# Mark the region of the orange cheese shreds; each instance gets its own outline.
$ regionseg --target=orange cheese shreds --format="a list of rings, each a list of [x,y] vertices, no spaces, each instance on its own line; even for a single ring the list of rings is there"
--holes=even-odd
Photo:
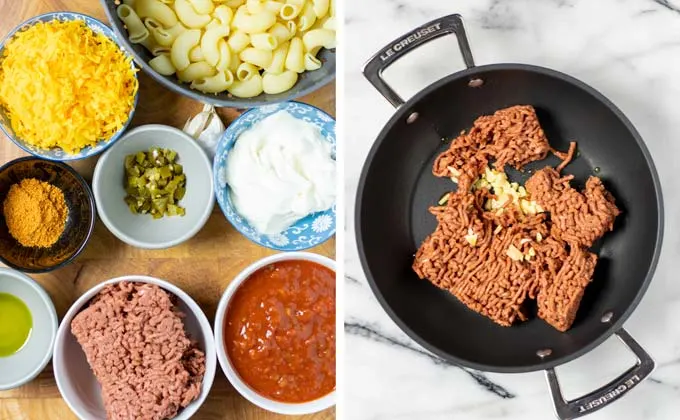
[[[4,55],[0,59],[0,105],[7,113],[16,136],[33,145],[42,148],[61,147],[66,153],[76,153],[86,146],[94,146],[97,142],[108,139],[126,123],[139,85],[130,58],[126,57],[112,40],[105,36],[94,32],[81,21],[55,21],[39,23],[17,33],[6,45]]]

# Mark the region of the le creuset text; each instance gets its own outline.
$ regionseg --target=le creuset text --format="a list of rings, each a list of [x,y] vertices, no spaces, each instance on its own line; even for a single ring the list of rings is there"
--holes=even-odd
[[[622,384],[608,392],[602,396],[598,398],[588,402],[586,404],[579,406],[579,412],[582,413],[589,411],[613,399],[618,397],[624,393],[631,389],[641,381],[638,375],[634,375]]]
[[[390,57],[401,50],[406,47],[413,42],[429,34],[440,30],[441,23],[437,23],[432,25],[425,28],[419,30],[413,33],[406,38],[403,39],[386,50],[380,56],[381,61],[386,61]]]

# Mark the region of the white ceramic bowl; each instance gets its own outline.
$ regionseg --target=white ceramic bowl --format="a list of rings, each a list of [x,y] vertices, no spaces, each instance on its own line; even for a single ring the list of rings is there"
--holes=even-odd
[[[251,388],[242,380],[230,361],[224,344],[223,331],[223,323],[230,300],[238,288],[248,277],[261,268],[275,262],[295,260],[302,260],[314,262],[336,271],[336,262],[318,254],[303,252],[289,252],[276,254],[259,260],[247,267],[234,278],[221,297],[216,314],[214,328],[217,357],[224,373],[237,391],[248,400],[259,407],[272,412],[288,415],[299,415],[316,413],[335,405],[336,397],[336,390],[318,399],[303,403],[286,403],[273,400],[263,396]]]
[[[92,185],[99,216],[108,229],[121,240],[135,247],[149,249],[162,249],[175,246],[193,237],[206,223],[213,209],[215,200],[213,188],[212,165],[204,151],[195,140],[181,130],[168,126],[151,124],[138,127],[128,132],[109,149],[99,160],[95,168]],[[183,166],[186,177],[186,196],[178,203],[186,209],[186,215],[154,219],[149,215],[132,214],[124,200],[126,194],[124,186],[125,169],[124,160],[127,155],[148,150],[154,146],[172,149],[178,153],[178,162]]]
[[[32,320],[32,330],[27,341],[21,349],[14,354],[6,357],[0,357],[0,391],[14,388],[22,385],[32,380],[45,368],[51,357],[58,324],[57,314],[50,298],[41,286],[25,274],[11,269],[0,267],[0,293],[8,293],[22,300],[31,312]]]
[[[107,285],[125,281],[155,284],[178,297],[178,307],[186,315],[183,321],[186,331],[190,338],[197,341],[200,349],[205,352],[206,368],[200,395],[196,400],[180,411],[174,420],[188,420],[193,416],[205,400],[213,383],[216,370],[215,348],[210,323],[198,304],[186,293],[176,286],[166,281],[148,276],[130,275],[108,280],[92,288],[85,293],[73,304],[64,317],[57,333],[54,349],[53,367],[58,389],[71,410],[82,420],[106,420],[106,415],[101,396],[101,388],[90,368],[83,350],[71,332],[71,323],[74,317],[87,305],[89,301]]]

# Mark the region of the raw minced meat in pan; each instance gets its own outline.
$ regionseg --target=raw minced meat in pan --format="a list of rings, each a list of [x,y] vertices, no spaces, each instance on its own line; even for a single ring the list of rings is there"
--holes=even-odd
[[[205,354],[186,336],[182,319],[183,315],[174,304],[175,296],[152,284],[131,282],[121,282],[107,286],[90,302],[89,306],[76,315],[71,324],[71,330],[84,351],[89,364],[102,388],[102,396],[108,419],[137,419],[160,420],[174,418],[181,409],[197,399],[200,393],[205,367]]]
[[[440,177],[455,177],[459,185],[459,189],[468,190],[473,182],[483,171],[488,164],[490,160],[494,160],[494,168],[500,171],[508,164],[519,170],[528,163],[545,158],[551,150],[549,143],[538,121],[534,108],[530,106],[522,106],[518,105],[497,111],[493,115],[480,117],[474,121],[472,128],[467,132],[462,133],[452,141],[450,148],[439,156],[434,163],[433,174]]]
[[[561,238],[570,243],[586,247],[591,247],[593,243],[607,232],[613,229],[614,220],[620,212],[614,203],[614,197],[604,188],[601,179],[593,176],[586,181],[584,193],[580,193],[569,185],[572,175],[561,177],[557,171],[549,166],[536,172],[525,184],[527,190],[533,199],[540,203],[543,208],[550,212],[552,225],[551,230],[553,235]]]
[[[425,239],[416,253],[413,268],[417,275],[450,292],[471,309],[504,326],[528,319],[525,303],[527,299],[537,299],[538,316],[560,331],[566,331],[573,323],[585,289],[592,279],[597,259],[587,248],[613,227],[614,220],[619,213],[612,196],[597,177],[590,177],[582,194],[568,184],[573,176],[561,177],[559,173],[574,156],[575,142],[566,154],[550,148],[532,106],[514,106],[477,119],[468,133],[463,132],[435,161],[432,174],[458,180],[458,191],[449,193],[445,205],[429,208],[439,223],[434,232]],[[527,163],[545,158],[550,151],[564,161],[555,169],[547,167],[535,173],[526,183],[526,199],[534,200],[546,213],[530,214],[508,202],[501,209],[490,209],[485,203],[491,199],[500,199],[490,188],[477,188],[475,182],[486,171],[490,160],[500,172],[508,163],[520,171]]]

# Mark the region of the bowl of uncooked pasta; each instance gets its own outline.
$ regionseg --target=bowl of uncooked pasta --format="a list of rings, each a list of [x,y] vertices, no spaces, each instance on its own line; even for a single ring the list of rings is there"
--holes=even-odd
[[[282,251],[298,251],[319,245],[332,237],[336,230],[336,154],[335,120],[320,109],[307,104],[296,102],[284,102],[251,109],[244,113],[228,127],[219,142],[213,164],[214,184],[216,199],[226,218],[245,237],[262,246]]]
[[[118,43],[113,31],[99,20],[83,14],[68,12],[54,12],[33,17],[16,27],[0,43],[0,128],[18,147],[31,154],[48,160],[63,161],[82,159],[101,153],[118,139],[131,121],[138,99],[137,69],[132,58]]]
[[[315,91],[334,79],[336,66],[336,0],[303,0],[292,2],[255,1],[215,2],[208,0],[177,0],[173,2],[162,2],[155,0],[138,0],[134,2],[111,0],[101,0],[110,22],[120,41],[146,73],[168,89],[201,102],[223,107],[247,108],[295,99]]]

